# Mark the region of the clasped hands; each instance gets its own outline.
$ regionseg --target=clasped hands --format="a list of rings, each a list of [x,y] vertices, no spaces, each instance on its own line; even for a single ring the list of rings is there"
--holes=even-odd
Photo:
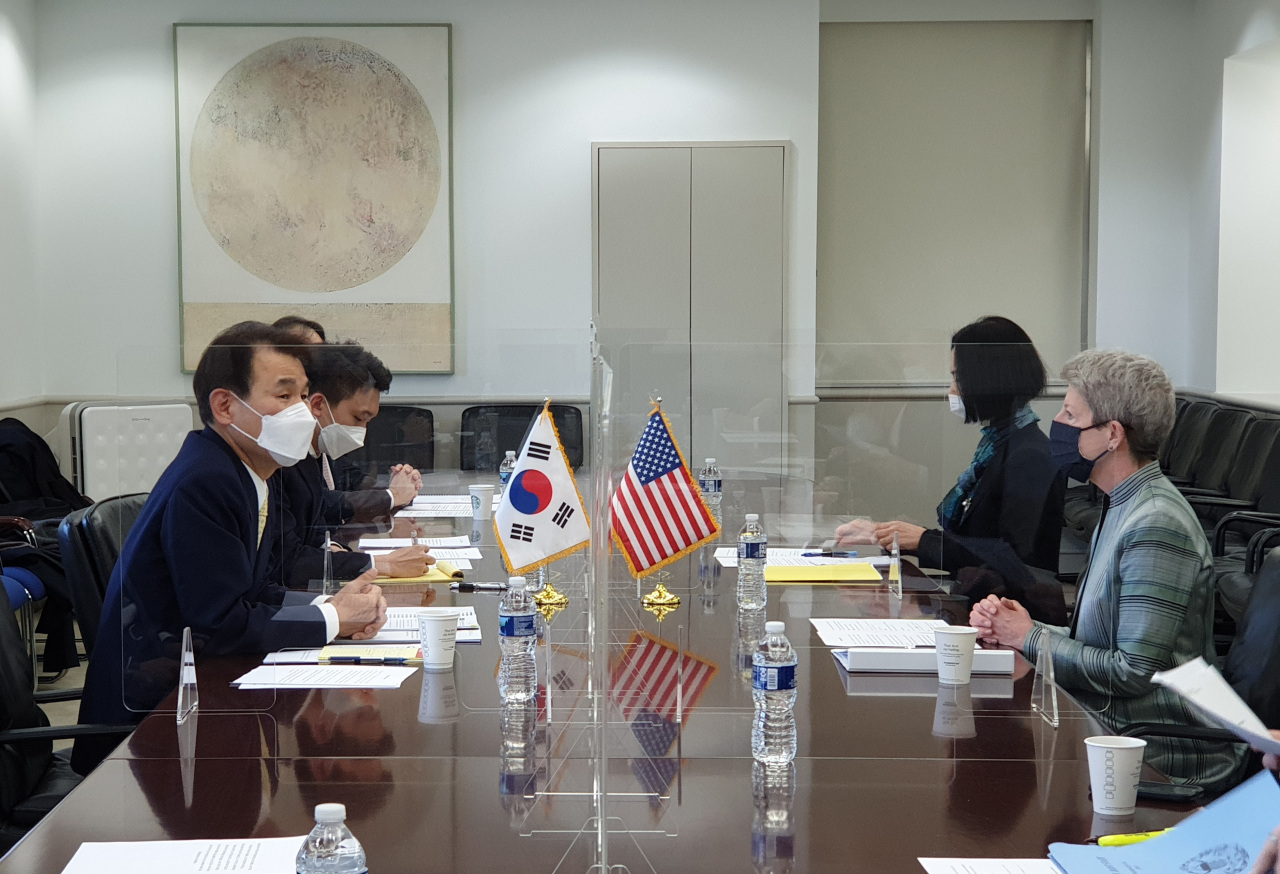
[[[975,603],[971,610],[969,621],[970,626],[978,630],[978,636],[983,643],[1009,647],[1020,650],[1034,623],[1025,607],[1015,601],[989,594],[986,598]]]
[[[837,545],[844,546],[862,543],[874,543],[887,550],[892,547],[893,537],[896,532],[900,550],[916,550],[919,546],[921,536],[925,530],[923,527],[900,521],[878,523],[868,519],[856,519],[838,526],[834,532]]]
[[[347,637],[354,640],[365,640],[373,637],[387,621],[387,604],[381,588],[376,583],[376,570],[372,568],[347,584],[328,601],[338,612],[339,624],[338,637]]]

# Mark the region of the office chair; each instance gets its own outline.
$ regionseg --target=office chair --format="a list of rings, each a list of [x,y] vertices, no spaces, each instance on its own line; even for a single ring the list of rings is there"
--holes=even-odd
[[[460,444],[460,469],[496,472],[507,450],[519,451],[525,435],[541,408],[539,404],[515,405],[491,405],[470,407],[464,410],[461,417]],[[582,465],[584,454],[584,436],[581,409],[565,404],[552,404],[550,409],[571,468],[576,469]]]
[[[35,633],[36,620],[35,615],[36,604],[45,600],[46,596],[44,585],[35,574],[24,568],[12,567],[6,569],[0,561],[0,571],[4,577],[4,584],[12,609],[18,613],[20,630],[26,642],[33,672],[37,670],[37,655]],[[0,516],[0,531],[12,531],[17,533],[21,543],[36,547],[33,523],[26,518],[11,516]],[[33,683],[38,683],[38,675],[33,675]]]
[[[434,418],[431,409],[416,406],[383,404],[377,415],[369,422],[363,447],[344,456],[341,460],[358,466],[363,472],[365,478],[374,478],[387,473],[390,467],[396,464],[409,464],[424,474],[434,470]]]
[[[8,599],[6,595],[0,607],[0,724],[7,728],[0,732],[0,856],[4,853],[80,782],[81,778],[71,771],[67,755],[52,753],[52,740],[92,735],[125,737],[134,726],[85,725],[50,727],[48,718],[38,705],[42,702],[73,700],[79,691],[33,693],[34,673],[25,652],[22,637]]]
[[[124,542],[149,496],[143,493],[109,498],[67,515],[59,525],[58,540],[73,603],[86,653],[91,656],[95,644],[104,595]]]

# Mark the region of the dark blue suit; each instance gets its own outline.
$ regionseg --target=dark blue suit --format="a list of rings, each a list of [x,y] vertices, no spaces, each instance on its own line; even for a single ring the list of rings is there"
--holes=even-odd
[[[191,626],[196,656],[270,652],[289,647],[320,647],[328,641],[323,612],[310,603],[312,596],[288,592],[270,572],[272,552],[281,539],[279,476],[269,480],[269,515],[260,546],[258,541],[259,505],[252,478],[230,445],[212,429],[189,433],[178,455],[161,476],[125,542],[105,596],[96,646],[89,664],[80,714],[80,722],[135,723],[176,686],[178,654],[184,626]],[[111,749],[86,737],[76,743],[72,765],[83,774]]]
[[[324,482],[320,457],[307,457],[294,466],[282,469],[279,475],[282,497],[282,548],[274,558],[285,569],[283,579],[290,588],[316,590],[314,583],[322,578],[324,533],[328,529],[334,542],[340,541],[339,530],[347,520],[342,516],[343,494],[329,490]],[[331,557],[334,578],[341,581],[353,580],[370,566],[370,556],[351,552],[335,552]]]

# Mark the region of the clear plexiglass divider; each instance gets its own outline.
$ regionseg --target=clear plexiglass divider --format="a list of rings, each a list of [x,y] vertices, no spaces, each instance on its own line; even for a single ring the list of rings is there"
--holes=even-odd
[[[620,343],[592,348],[587,333],[536,342],[513,330],[492,332],[483,379],[463,371],[451,378],[397,373],[360,445],[332,465],[342,482],[373,491],[393,486],[392,464],[409,464],[421,474],[421,500],[382,528],[328,533],[344,547],[384,551],[415,540],[483,551],[463,577],[469,582],[503,583],[508,570],[500,544],[518,544],[510,517],[500,539],[493,519],[474,520],[470,486],[499,485],[499,467],[507,449],[520,453],[547,396],[589,527],[587,547],[527,573],[532,590],[550,585],[568,604],[539,618],[540,703],[533,722],[501,707],[494,686],[478,684],[461,643],[455,672],[427,672],[406,682],[421,686],[420,721],[425,727],[491,720],[504,809],[521,835],[561,834],[580,848],[590,843],[594,864],[629,866],[664,855],[651,841],[680,835],[696,797],[684,797],[683,769],[743,761],[736,814],[750,823],[767,799],[791,798],[794,777],[752,774],[752,661],[768,619],[782,619],[798,659],[798,756],[821,754],[808,729],[814,706],[805,686],[814,671],[841,671],[808,619],[940,620],[963,626],[973,594],[1038,584],[1052,593],[1057,578],[1030,571],[1023,545],[962,533],[985,512],[979,484],[1013,428],[1046,432],[1062,401],[1060,385],[1014,412],[1016,421],[988,430],[949,399],[951,350],[948,344],[860,344],[819,350],[819,387],[792,388],[790,350],[758,344]],[[280,685],[320,649],[206,601],[194,606],[184,593],[154,594],[155,575],[121,573],[119,633],[130,649],[121,663],[125,704],[136,712],[176,705],[181,634],[190,625],[198,677],[202,655],[234,651],[254,634],[285,642],[273,664],[246,658],[244,670],[269,671],[250,696],[200,685],[199,710],[261,710],[275,706]],[[172,348],[132,347],[120,353],[114,388],[77,413],[85,477],[118,494],[148,492],[200,422]],[[667,502],[665,517],[637,520],[638,491],[668,452],[654,431],[654,410],[695,485],[709,457],[720,471],[719,535],[706,538],[669,490],[649,499]],[[937,737],[967,732],[976,709],[1012,701],[1011,678],[985,674],[965,695],[939,687],[927,671],[911,685],[938,696]],[[738,606],[736,540],[748,513],[759,516],[775,572],[797,581],[770,580],[765,608]],[[255,581],[280,572],[255,566],[288,549],[284,525],[265,525],[273,549],[250,549],[240,536],[221,544],[186,543],[209,579],[223,578],[236,551]],[[355,575],[350,562],[320,552],[315,574],[302,571],[288,602],[299,607]],[[631,555],[610,534],[611,503],[625,499],[632,533]],[[702,545],[651,573],[634,572],[673,543],[679,552],[690,529]],[[532,526],[553,522],[559,506],[541,506],[539,489],[521,487]],[[1113,697],[1100,680],[1078,700],[1105,723]],[[1063,571],[1081,567],[1088,545],[1064,537],[1058,547]],[[165,429],[136,421],[185,404],[189,424]],[[262,422],[234,398],[226,404],[237,426],[254,435]],[[1030,485],[1007,477],[1003,497],[1034,506]],[[237,432],[211,455],[239,476],[227,443],[251,439]],[[834,566],[864,565],[852,578],[817,580]],[[974,555],[988,577],[956,573]],[[337,421],[330,407],[314,412],[322,427]],[[850,694],[859,694],[855,675],[839,674]],[[482,633],[496,659],[496,626]],[[638,525],[651,527],[642,547],[634,539]],[[895,534],[903,569],[892,568]],[[338,712],[344,691],[329,693]]]

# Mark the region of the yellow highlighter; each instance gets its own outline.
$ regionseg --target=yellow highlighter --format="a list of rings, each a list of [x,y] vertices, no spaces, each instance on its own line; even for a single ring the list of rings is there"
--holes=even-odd
[[[1166,829],[1137,833],[1106,835],[1097,838],[1097,845],[1101,847],[1110,847],[1123,846],[1142,842],[1172,831],[1172,827]]]

